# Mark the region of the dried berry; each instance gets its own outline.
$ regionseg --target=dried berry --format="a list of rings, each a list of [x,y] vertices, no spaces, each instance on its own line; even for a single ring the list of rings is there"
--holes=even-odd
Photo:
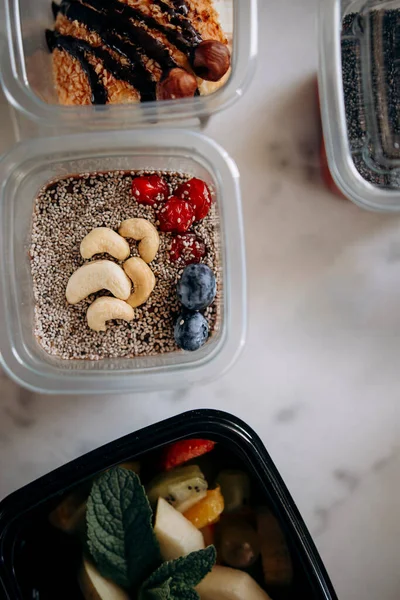
[[[184,234],[175,236],[172,240],[170,254],[171,261],[178,262],[185,266],[190,264],[199,263],[206,253],[206,247],[203,241],[197,236],[191,233]]]
[[[196,178],[192,178],[178,187],[175,192],[175,195],[184,199],[193,207],[195,214],[196,221],[200,221],[206,217],[210,209],[212,202],[212,197],[209,189],[205,182]]]
[[[168,197],[169,191],[167,182],[162,177],[155,175],[151,175],[149,176],[143,176],[135,177],[132,182],[132,194],[134,198],[138,203],[152,206],[158,202],[163,202]]]
[[[181,233],[185,233],[191,226],[195,220],[195,217],[193,208],[188,202],[183,199],[172,196],[168,200],[158,214],[159,225],[159,229],[164,232]]]

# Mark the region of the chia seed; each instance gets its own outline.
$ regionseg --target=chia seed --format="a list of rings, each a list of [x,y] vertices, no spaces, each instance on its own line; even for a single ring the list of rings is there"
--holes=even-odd
[[[400,105],[399,64],[398,48],[400,43],[399,10],[387,10],[382,8],[364,13],[353,13],[346,16],[342,23],[342,73],[348,137],[350,149],[355,167],[366,181],[385,188],[400,188],[399,168],[390,164],[392,160],[400,160]],[[368,43],[367,47],[370,54],[371,68],[370,72],[372,93],[368,95],[362,63],[362,45]]]
[[[88,307],[96,298],[110,294],[104,290],[74,305],[68,305],[65,296],[66,286],[71,275],[86,262],[80,255],[80,242],[93,229],[101,226],[117,230],[123,220],[136,217],[145,218],[156,225],[156,212],[153,207],[136,203],[131,194],[132,176],[156,174],[166,178],[171,195],[181,183],[190,179],[190,175],[174,172],[144,171],[133,172],[111,171],[103,173],[85,173],[51,181],[39,193],[34,205],[30,250],[31,268],[35,303],[34,316],[34,333],[41,347],[49,354],[66,360],[77,359],[96,360],[108,358],[130,358],[180,351],[175,343],[173,332],[174,322],[181,309],[176,294],[176,285],[185,267],[168,259],[172,235],[160,232],[160,247],[156,258],[150,265],[156,277],[156,286],[148,301],[143,305],[135,309],[135,319],[129,323],[117,320],[108,322],[107,332],[94,332],[87,326],[86,315]],[[215,201],[205,219],[193,225],[192,229],[205,243],[208,252],[202,261],[214,271],[217,281],[217,294],[214,304],[206,310],[211,337],[219,330],[221,316],[222,282],[219,218]],[[131,248],[131,256],[138,256],[136,241],[127,240]],[[105,259],[119,262],[105,254],[95,256],[92,260]]]

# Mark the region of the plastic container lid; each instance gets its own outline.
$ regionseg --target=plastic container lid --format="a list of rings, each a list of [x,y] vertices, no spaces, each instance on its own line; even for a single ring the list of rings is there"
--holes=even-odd
[[[210,410],[201,410],[188,412],[138,431],[91,452],[58,469],[12,494],[0,504],[0,594],[2,583],[6,600],[19,600],[25,597],[53,597],[55,587],[60,590],[60,597],[75,598],[77,590],[64,579],[67,573],[74,577],[75,565],[68,560],[59,560],[62,552],[68,553],[67,543],[61,541],[59,553],[48,547],[47,541],[50,534],[43,525],[48,522],[48,514],[74,486],[89,480],[102,471],[113,466],[139,457],[166,444],[190,437],[214,439],[251,477],[253,490],[256,489],[261,504],[265,504],[274,512],[285,532],[294,565],[293,597],[311,600],[338,600],[335,592],[309,533],[284,483],[260,439],[252,429],[239,419],[223,412]],[[286,590],[275,590],[274,598],[292,597],[291,593],[286,596]],[[66,585],[60,588],[60,580]]]
[[[190,99],[122,105],[90,106],[61,106],[56,103],[52,78],[51,56],[48,51],[44,33],[46,28],[54,25],[50,0],[0,0],[5,8],[8,43],[1,47],[0,78],[9,102],[28,118],[46,126],[74,129],[97,129],[127,127],[156,123],[160,125],[197,119],[203,120],[230,105],[243,94],[254,72],[257,49],[257,0],[216,0],[215,4],[220,11],[228,36],[232,36],[233,53],[231,74],[227,82],[215,93]]]
[[[238,172],[236,165],[222,148],[203,135],[183,130],[140,129],[134,132],[94,132],[89,135],[79,134],[36,139],[20,143],[0,162],[1,283],[0,304],[0,350],[2,366],[17,383],[35,391],[61,394],[118,393],[178,388],[220,377],[237,357],[244,342],[246,322],[246,290],[244,240]],[[222,277],[221,315],[219,328],[201,349],[194,353],[172,352],[153,356],[128,359],[78,360],[62,360],[48,354],[40,347],[34,335],[33,321],[34,301],[28,249],[30,238],[33,204],[39,190],[50,179],[82,172],[138,169],[182,171],[204,180],[213,186],[220,219]]]
[[[387,212],[400,212],[400,0],[383,1],[379,0],[320,0],[320,92],[323,128],[328,161],[333,178],[342,192],[360,206],[373,210]]]

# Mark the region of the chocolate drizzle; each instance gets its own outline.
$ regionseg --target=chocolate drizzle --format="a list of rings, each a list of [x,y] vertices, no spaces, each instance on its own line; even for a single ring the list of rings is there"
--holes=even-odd
[[[133,47],[141,48],[148,57],[154,59],[160,66],[163,70],[173,68],[177,66],[176,62],[172,58],[165,46],[140,26],[133,25],[129,19],[121,19],[111,14],[101,13],[75,0],[61,2],[60,10],[66,17],[73,21],[76,20],[84,25],[90,30],[94,31],[99,34],[105,44],[108,45],[107,38],[109,32],[123,38],[128,38]]]
[[[52,14],[53,12],[54,19],[56,19],[58,14],[60,10],[60,6],[55,2],[53,1],[51,4]]]
[[[190,61],[194,48],[203,40],[187,17],[188,7],[184,0],[153,0],[167,18],[168,24],[161,23],[153,16],[117,0],[84,0],[84,4],[79,0],[63,0],[59,6],[52,1],[52,9],[55,19],[60,12],[71,21],[77,21],[99,35],[104,47],[94,46],[70,36],[63,36],[56,32],[46,32],[50,52],[57,48],[62,49],[78,59],[88,77],[92,90],[92,102],[103,104],[107,101],[107,94],[96,73],[87,58],[89,53],[101,61],[106,69],[116,78],[128,82],[138,90],[142,101],[156,100],[156,83],[152,74],[146,67],[146,58],[154,60],[160,67],[164,76],[169,70],[179,66],[173,58],[164,43],[151,34],[151,29],[160,32],[177,48],[186,54]],[[128,61],[129,67],[124,65],[114,58],[107,49],[112,50]]]
[[[168,40],[180,50],[190,56],[194,46],[198,45],[202,39],[189,20],[183,17],[177,11],[162,0],[155,0],[153,4],[157,4],[168,17],[171,24],[177,26],[171,27],[160,23],[152,16],[144,13],[140,10],[116,0],[85,0],[87,4],[109,16],[110,12],[126,20],[132,19],[136,21],[142,22],[150,29],[154,29],[165,35]]]
[[[129,68],[124,66],[110,55],[108,51],[101,47],[94,47],[82,40],[69,36],[62,35],[57,32],[46,31],[46,35],[49,47],[53,49],[56,47],[65,50],[79,60],[87,75],[89,76],[85,66],[88,62],[86,57],[86,53],[92,55],[103,62],[105,68],[117,79],[127,82],[139,90],[141,90],[142,95],[149,99],[155,99],[155,83],[151,81],[149,85],[143,86],[143,78],[141,73],[138,73],[136,68]],[[89,80],[91,85],[94,80],[92,74]],[[101,84],[99,80],[96,84],[97,90]],[[95,103],[106,103],[95,100]],[[72,54],[71,50],[76,53]],[[106,98],[107,94],[105,89]]]
[[[169,16],[170,23],[181,28],[183,36],[189,45],[190,51],[203,40],[198,31],[194,28],[190,20],[184,16],[176,8],[174,9],[163,0],[153,0],[154,4],[157,4],[161,8],[163,12]],[[188,8],[185,14],[185,16],[188,12]]]
[[[70,36],[62,36],[47,29],[46,34],[46,39],[49,47],[52,51],[56,48],[67,51],[68,53],[79,61],[88,78],[91,87],[92,95],[91,101],[95,104],[105,104],[107,100],[107,92],[100,80],[93,66],[90,64],[85,55],[87,44]]]
[[[177,12],[181,13],[181,14],[186,16],[189,13],[189,9],[186,3],[186,0],[171,0],[171,1],[175,8]]]

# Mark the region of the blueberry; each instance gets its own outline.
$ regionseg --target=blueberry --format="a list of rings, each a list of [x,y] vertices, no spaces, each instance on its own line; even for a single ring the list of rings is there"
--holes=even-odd
[[[187,309],[197,311],[202,310],[212,304],[216,294],[216,280],[213,271],[207,266],[203,264],[191,264],[185,268],[180,280],[177,285],[177,294],[179,300]]]
[[[204,345],[208,338],[209,329],[208,328],[208,323],[202,314],[197,312],[193,313],[187,312],[183,312],[178,317],[175,325],[174,332],[175,340],[179,348],[189,351],[193,351],[197,350]]]

